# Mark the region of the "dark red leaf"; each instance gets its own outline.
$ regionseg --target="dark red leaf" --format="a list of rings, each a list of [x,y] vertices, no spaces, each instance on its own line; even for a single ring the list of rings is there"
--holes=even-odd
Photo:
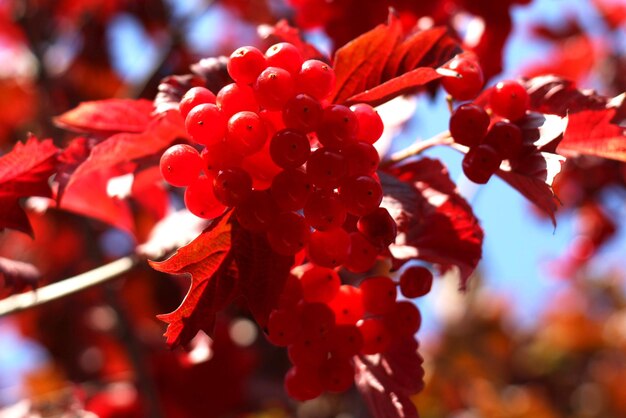
[[[132,173],[135,164],[128,164],[125,166],[104,168],[97,171],[93,171],[86,175],[78,178],[67,186],[59,203],[59,208],[99,220],[116,227],[131,234],[135,232],[133,216],[127,201],[116,196],[111,196],[107,191],[110,179]]]
[[[40,272],[35,266],[29,263],[22,262],[0,257],[0,297],[4,297],[14,293],[20,292],[29,288],[36,288],[40,276]]]
[[[402,166],[392,171],[397,177],[379,173],[385,194],[382,205],[387,209],[398,225],[398,236],[395,243],[390,246],[391,253],[397,262],[401,264],[411,259],[420,259],[441,265],[445,267],[452,265],[459,266],[461,277],[461,288],[464,288],[469,277],[475,269],[482,255],[483,232],[470,206],[464,198],[458,194],[455,184],[450,180],[447,170],[438,160],[424,158],[419,161]]]
[[[142,133],[120,133],[112,136],[94,146],[91,150],[89,157],[79,166],[71,177],[70,183],[75,181],[94,172],[106,169],[124,163],[144,157],[153,155],[160,151],[179,138],[186,138],[187,136],[181,116],[178,112],[168,112],[154,118]]]
[[[457,43],[440,28],[435,28],[415,34],[403,41],[403,31],[401,22],[393,12],[389,14],[388,24],[381,24],[338,49],[334,58],[334,66],[336,77],[336,85],[329,99],[336,103],[343,103],[349,101],[356,101],[355,96],[420,67],[435,67],[441,65],[460,50]],[[382,98],[389,99],[404,93],[412,88],[421,87],[424,83],[423,77],[408,76],[400,81],[387,84],[382,93],[378,93],[378,101]],[[411,82],[417,83],[411,86]]]
[[[180,306],[173,312],[157,316],[163,321],[169,324],[165,334],[168,344],[172,347],[188,344],[200,329],[211,335],[215,324],[215,314],[229,304],[233,297],[237,281],[232,277],[230,252],[231,248],[231,226],[229,222],[231,211],[229,213],[215,221],[193,241],[180,249],[172,256],[166,260],[161,262],[149,261],[150,265],[156,270],[171,274],[187,274],[191,276],[191,286]]]
[[[56,175],[54,179],[58,186],[56,192],[56,196],[57,202],[61,200],[65,190],[70,180],[72,175],[79,165],[81,165],[88,157],[93,147],[98,141],[84,137],[77,137],[70,142],[66,148],[62,150],[58,157],[59,162]]]
[[[58,126],[75,131],[106,135],[121,132],[144,132],[152,120],[151,114],[153,110],[152,102],[142,99],[138,100],[124,99],[109,99],[99,101],[83,102],[77,107],[55,118],[55,122]]]
[[[363,92],[350,97],[346,102],[347,104],[358,103],[365,103],[376,106],[386,102],[399,95],[406,94],[428,83],[441,77],[434,68],[425,67],[421,67],[394,78],[377,86]]]
[[[49,184],[49,177],[55,172],[58,150],[49,139],[41,141],[34,137],[30,137],[25,143],[19,143],[8,153],[0,157],[0,230],[9,227],[32,235],[32,230],[27,217],[23,210],[19,205],[19,199],[24,197],[35,196],[50,197],[52,193]]]
[[[154,100],[155,113],[160,114],[173,110],[178,111],[179,109],[179,103],[185,93],[193,87],[198,87],[205,86],[205,80],[198,75],[192,74],[186,74],[184,75],[173,75],[165,77],[160,81],[157,94]]]
[[[569,80],[559,77],[550,75],[532,78],[524,82],[524,84],[530,96],[531,102],[531,109],[541,113],[555,114],[564,117],[569,113],[578,112],[584,110],[601,109],[605,108],[609,100],[608,98],[601,96],[590,90],[585,91],[577,89],[575,83]]]
[[[135,173],[131,189],[131,196],[145,211],[151,215],[154,220],[159,220],[165,217],[169,204],[169,198],[160,170],[158,166],[152,166]]]
[[[423,359],[417,352],[418,344],[413,338],[407,339],[395,342],[384,354],[355,356],[355,384],[365,399],[374,418],[385,418],[389,417],[406,418],[418,418],[419,414],[410,397],[423,390],[423,384],[424,371],[422,367]]]
[[[626,161],[626,129],[612,122],[615,118],[616,113],[616,109],[606,109],[602,110],[590,110],[574,113],[568,116],[568,122],[563,139],[559,144],[557,150],[558,152],[568,156],[574,156],[582,154],[595,156],[622,161]]]
[[[272,250],[264,234],[258,234],[252,233],[238,226],[233,232],[233,256],[239,272],[239,291],[246,299],[247,305],[256,320],[261,326],[265,326],[270,313],[275,309],[294,261],[294,257],[279,255]]]

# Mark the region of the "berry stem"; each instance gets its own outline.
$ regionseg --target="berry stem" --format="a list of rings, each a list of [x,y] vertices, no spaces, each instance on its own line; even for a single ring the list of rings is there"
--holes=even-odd
[[[454,142],[449,131],[444,131],[428,139],[417,141],[408,147],[394,154],[388,159],[380,163],[380,168],[387,168],[402,162],[411,157],[418,155],[426,150],[435,146],[444,145],[450,145]]]
[[[4,299],[0,300],[0,317],[38,306],[51,301],[56,300],[85,289],[108,281],[117,277],[131,270],[140,263],[140,258],[136,256],[127,256],[81,274],[48,285],[31,291],[11,296]]]

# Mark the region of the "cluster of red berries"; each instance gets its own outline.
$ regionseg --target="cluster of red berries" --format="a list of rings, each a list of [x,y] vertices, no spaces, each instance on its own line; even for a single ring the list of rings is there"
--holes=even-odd
[[[202,87],[191,88],[183,97],[179,107],[191,140],[205,147],[200,153],[190,145],[175,145],[164,153],[161,160],[161,170],[166,181],[175,186],[186,186],[185,204],[192,213],[204,218],[215,218],[232,206],[239,224],[250,231],[265,233],[273,250],[279,254],[294,255],[307,247],[309,259],[317,265],[332,268],[343,265],[355,272],[362,272],[371,268],[378,254],[395,239],[395,223],[386,210],[379,208],[383,194],[376,172],[380,158],[373,145],[383,133],[383,123],[376,111],[368,104],[357,104],[351,107],[328,103],[327,99],[334,87],[335,75],[331,66],[319,60],[304,60],[296,47],[289,43],[278,43],[264,53],[253,47],[240,47],[230,57],[227,70],[235,82],[222,88],[216,95]]]
[[[499,120],[493,121],[486,109],[474,103],[461,104],[452,114],[449,124],[450,134],[456,142],[470,148],[463,160],[462,167],[466,176],[475,183],[484,184],[499,168],[503,160],[512,160],[521,153],[523,141],[522,132],[515,122],[524,117],[529,107],[529,96],[525,88],[516,81],[501,81],[493,88],[489,97],[489,109]],[[476,58],[469,53],[459,54],[444,67],[456,72],[456,76],[443,77],[442,82],[444,88],[455,100],[472,100],[481,90],[484,82],[482,72]]]
[[[293,366],[285,376],[285,386],[288,394],[294,399],[303,400],[313,399],[325,391],[337,393],[345,391],[351,387],[354,377],[353,355],[383,353],[396,341],[407,337],[412,338],[421,326],[421,316],[419,310],[411,301],[397,301],[397,285],[391,278],[384,276],[369,277],[363,280],[358,287],[342,283],[336,270],[309,264],[300,279],[291,276],[280,299],[279,308],[271,313],[267,326],[267,334],[269,341],[278,346],[287,347],[289,358]],[[433,276],[427,268],[417,266],[406,269],[401,277],[399,285],[403,296],[412,298],[425,295],[431,288]]]

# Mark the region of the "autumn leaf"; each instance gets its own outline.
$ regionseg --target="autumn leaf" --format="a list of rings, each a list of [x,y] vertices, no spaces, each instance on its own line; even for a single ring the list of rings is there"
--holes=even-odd
[[[98,101],[84,102],[75,108],[53,119],[57,125],[63,128],[83,133],[108,135],[120,132],[132,132],[137,133],[145,131],[152,120],[151,114],[154,109],[150,101],[142,99],[137,100],[127,99],[110,99]]]
[[[14,293],[20,292],[29,288],[35,288],[41,275],[38,269],[32,264],[0,257],[0,297],[4,297]]]
[[[49,139],[40,141],[32,135],[25,143],[17,143],[12,150],[0,158],[0,230],[7,228],[15,229],[32,235],[32,229],[25,213],[19,204],[19,199],[32,196],[50,197],[52,193],[48,180],[54,172],[56,167],[58,150]]]
[[[232,211],[223,216],[215,221],[189,244],[179,249],[176,253],[166,260],[161,262],[149,261],[150,266],[158,271],[171,274],[186,274],[191,276],[191,286],[180,306],[173,312],[157,316],[161,320],[169,324],[165,334],[168,344],[172,347],[188,344],[200,329],[211,335],[215,324],[215,316],[217,312],[229,304],[232,299],[236,283],[231,273],[231,233],[232,227],[229,222]]]
[[[553,75],[543,75],[526,80],[522,82],[530,96],[530,109],[545,114],[555,114],[563,117],[569,114],[585,110],[594,110],[605,109],[609,99],[596,93],[592,90],[581,90],[577,88],[575,83],[569,80]],[[484,93],[489,94],[491,89]]]
[[[280,42],[287,42],[292,44],[301,52],[302,56],[305,60],[312,59],[322,59],[323,61],[324,55],[320,51],[311,44],[303,40],[300,30],[298,28],[290,26],[288,22],[284,19],[282,19],[272,26],[268,25],[263,25],[259,27],[259,34],[270,44],[274,44]]]
[[[461,279],[461,288],[465,288],[466,282],[476,267],[482,255],[483,232],[470,206],[464,198],[460,196],[445,167],[437,160],[425,158],[418,161],[402,166],[392,171],[393,176],[385,173],[379,173],[384,192],[384,197],[381,206],[386,208],[397,223],[398,229],[398,236],[395,243],[390,246],[391,253],[398,265],[412,259],[419,259],[438,264],[445,268],[453,264],[460,269]]]
[[[369,406],[370,411],[375,418],[397,417],[402,418],[418,418],[419,414],[410,397],[421,391],[424,386],[423,380],[424,372],[422,366],[423,360],[417,351],[418,344],[412,337],[396,342],[382,354],[357,356],[354,358],[355,364],[355,381],[357,388]]]
[[[336,76],[335,87],[329,99],[336,103],[344,103],[358,101],[377,104],[417,88],[439,77],[434,71],[421,70],[415,73],[412,71],[424,67],[438,67],[461,51],[457,43],[441,28],[436,28],[417,33],[405,39],[401,22],[393,12],[389,14],[388,24],[381,24],[338,49],[334,58],[334,68]],[[376,88],[371,99],[366,93]],[[394,81],[397,76],[403,78]],[[354,98],[360,94],[359,99]]]

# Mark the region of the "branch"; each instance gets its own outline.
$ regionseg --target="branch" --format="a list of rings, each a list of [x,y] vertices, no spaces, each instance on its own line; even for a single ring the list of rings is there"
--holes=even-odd
[[[411,157],[419,154],[432,147],[440,145],[449,145],[454,142],[449,131],[445,131],[431,138],[425,140],[417,141],[410,146],[394,154],[387,160],[384,161],[379,165],[383,168],[389,167],[401,162]]]
[[[134,268],[139,263],[140,259],[135,256],[127,256],[92,270],[64,280],[27,292],[8,297],[0,301],[0,317],[14,313],[52,301],[108,281],[117,277],[122,274],[127,272]]]

